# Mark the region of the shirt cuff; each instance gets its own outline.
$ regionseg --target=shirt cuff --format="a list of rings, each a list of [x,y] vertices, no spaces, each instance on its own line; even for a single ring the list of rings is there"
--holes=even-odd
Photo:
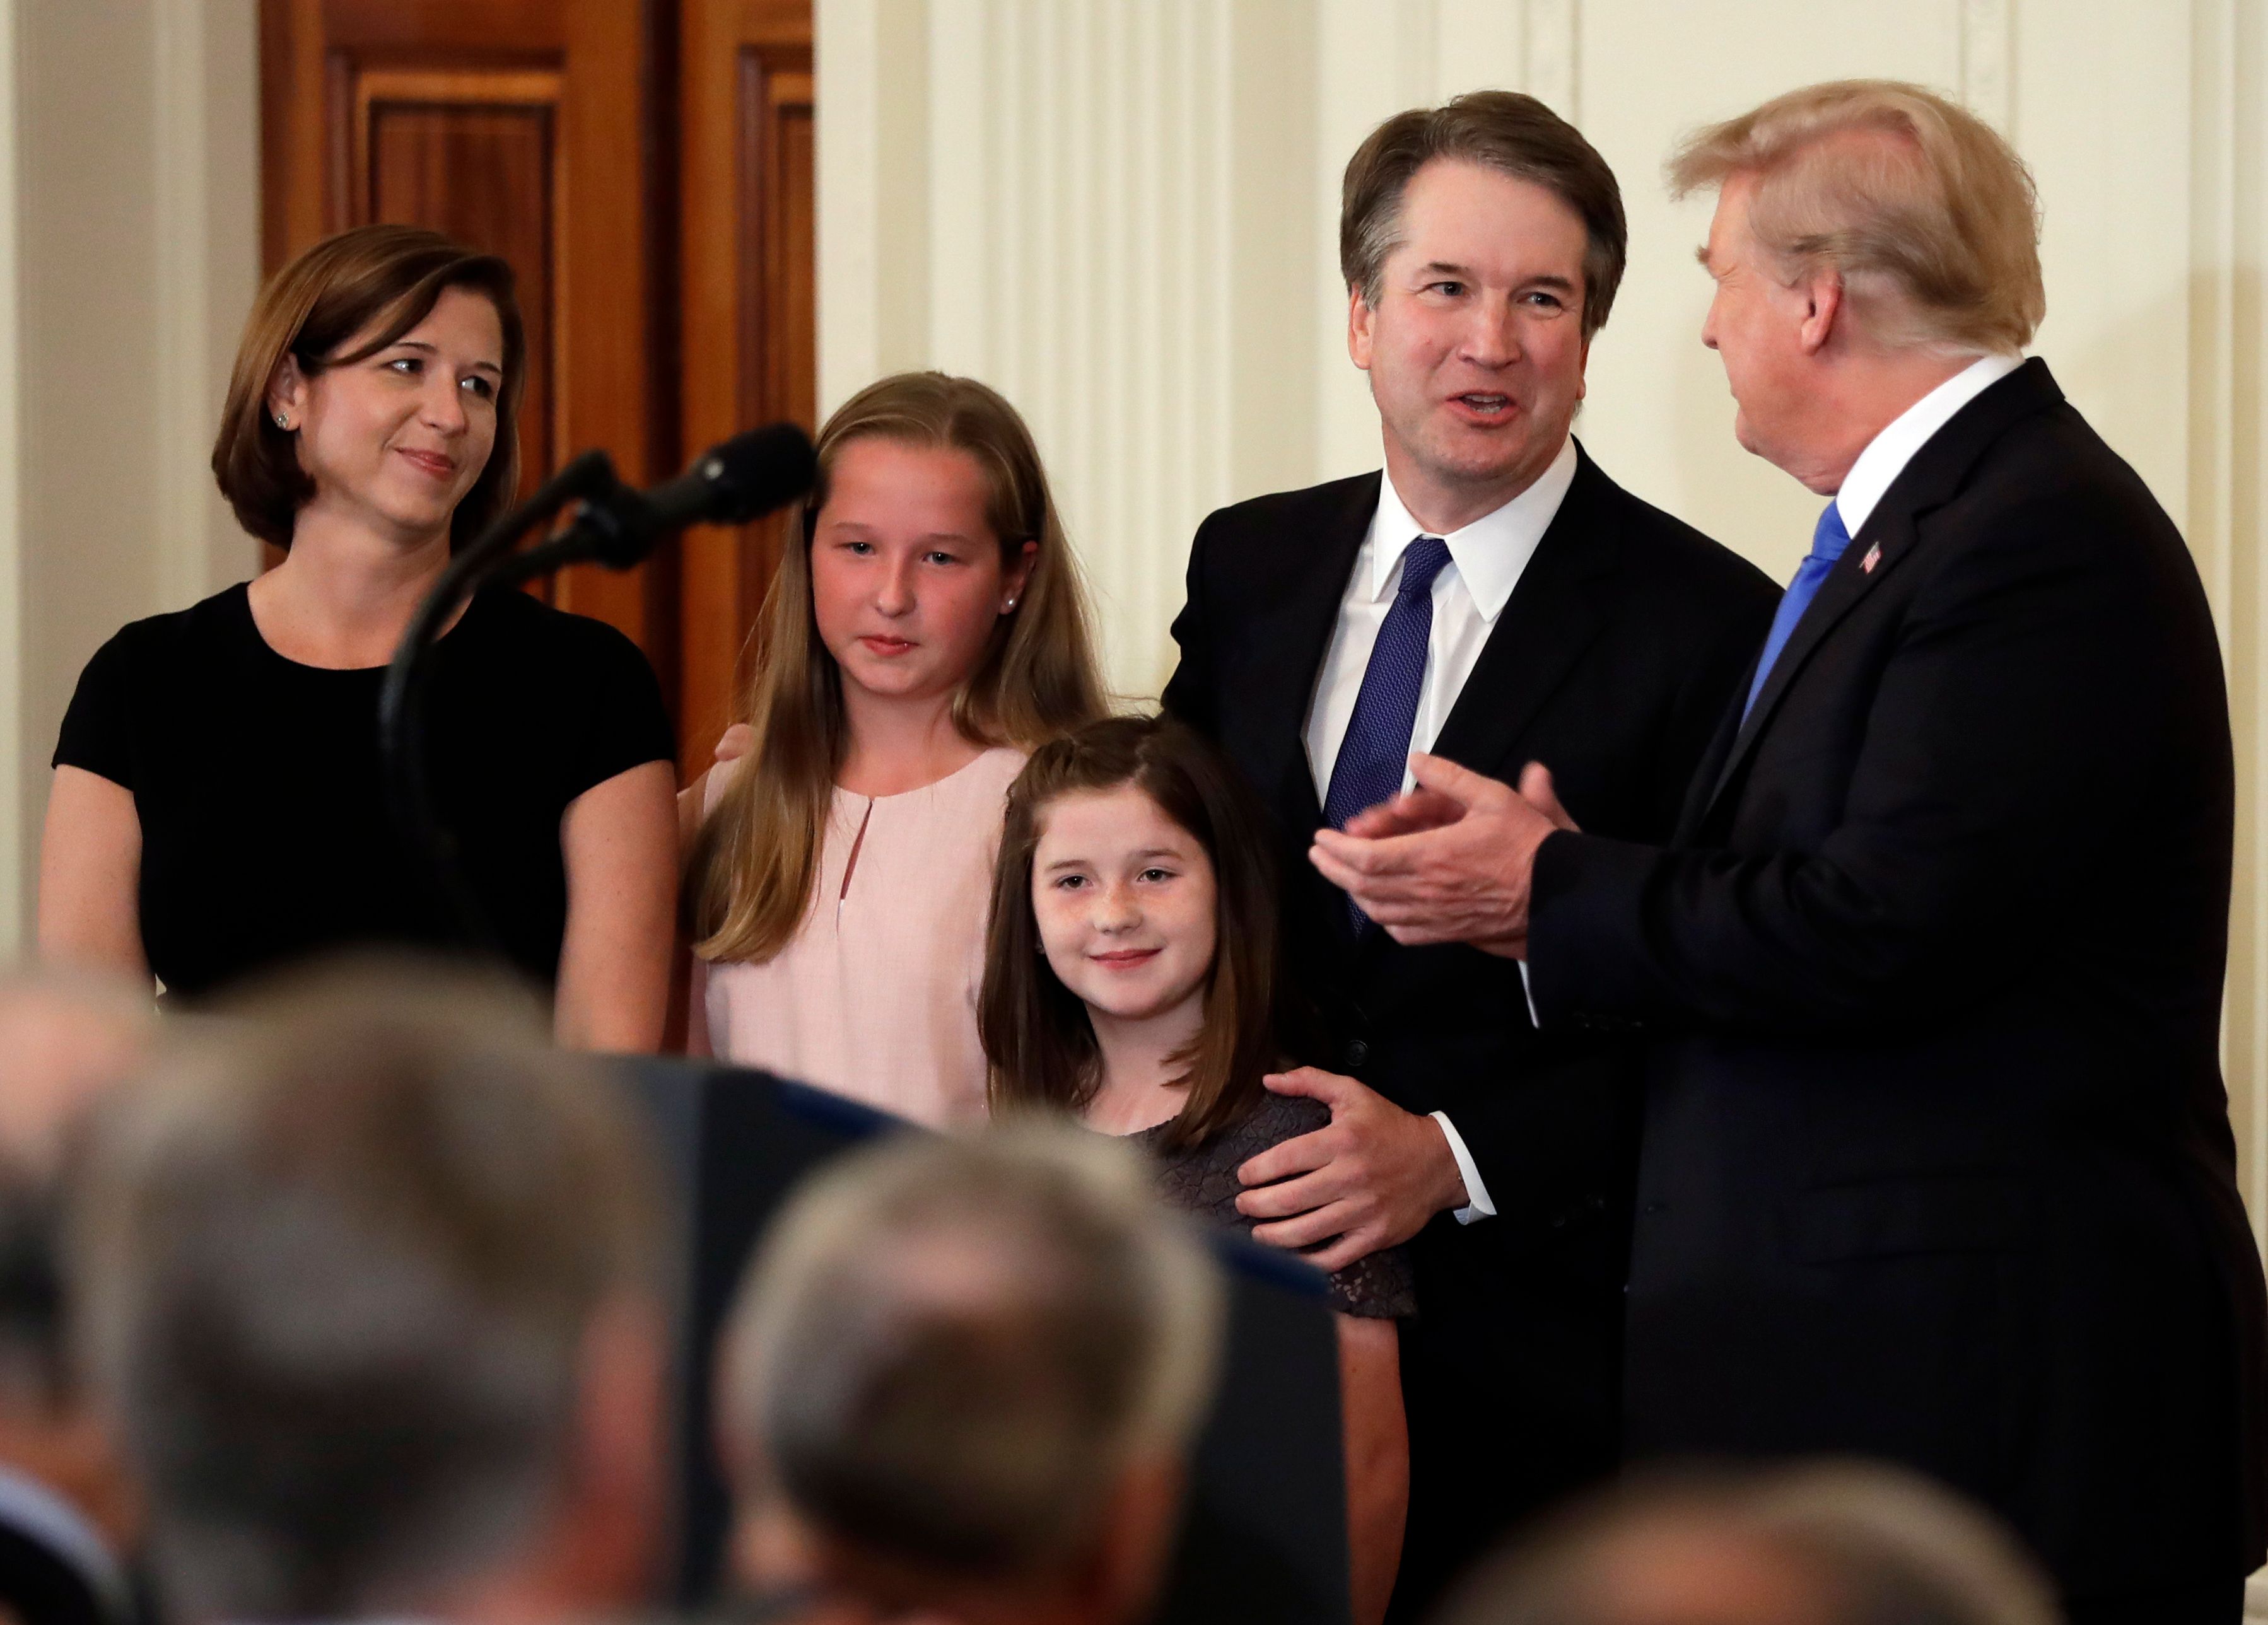
[[[1429,1114],[1440,1126],[1459,1171],[1469,1200],[1467,1205],[1453,1210],[1458,1224],[1469,1224],[1481,1218],[1496,1217],[1497,1210],[1468,1147],[1445,1112],[1436,1111]]]
[[[1516,961],[1523,988],[1523,993],[1532,1026],[1540,1032],[1541,1023],[1534,1000],[1528,963],[1525,959]]]

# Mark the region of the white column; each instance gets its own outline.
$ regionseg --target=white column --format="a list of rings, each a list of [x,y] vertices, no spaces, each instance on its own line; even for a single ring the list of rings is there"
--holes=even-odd
[[[5,4],[0,89],[0,939],[27,944],[34,897],[37,846],[56,732],[82,665],[96,647],[126,621],[181,607],[254,570],[257,553],[219,503],[206,461],[239,329],[254,290],[258,259],[256,0],[74,0],[70,6]]]
[[[2268,717],[2268,671],[2261,658],[2268,601],[2260,561],[2267,534],[2260,471],[2268,456],[2268,402],[2264,402],[2262,301],[2268,297],[2268,211],[2262,189],[2268,180],[2268,122],[2261,118],[2260,98],[2268,89],[2268,43],[2259,10],[2247,0],[2200,0],[2192,14],[2190,228],[2188,536],[2212,598],[2228,673],[2237,761],[2238,815],[2223,1057],[2244,1192],[2257,1234],[2268,1219],[2268,924],[2262,909],[2262,880],[2268,872],[2268,819],[2263,819],[2263,717]]]
[[[884,371],[929,364],[978,377],[1001,389],[1031,422],[1096,599],[1110,679],[1128,693],[1154,694],[1169,666],[1166,627],[1180,598],[1180,563],[1197,521],[1231,496],[1230,467],[1240,452],[1230,396],[1240,276],[1256,272],[1238,252],[1278,251],[1274,234],[1259,245],[1234,206],[1240,195],[1263,212],[1234,136],[1241,119],[1263,147],[1264,115],[1254,106],[1265,63],[1240,78],[1231,62],[1237,46],[1282,36],[1295,13],[1270,1],[1243,8],[1228,0],[939,0],[899,11],[876,0],[825,0],[819,11],[822,392],[829,405]],[[919,260],[880,246],[902,223],[880,202],[902,173],[920,177],[926,221]],[[917,62],[924,84],[890,99],[854,81],[857,63]],[[1241,443],[1256,466],[1285,470],[1306,461],[1263,429]],[[920,332],[894,348],[882,339],[908,300],[921,311]],[[893,140],[906,106],[920,106],[923,140]],[[919,31],[887,47],[879,32],[887,22]]]

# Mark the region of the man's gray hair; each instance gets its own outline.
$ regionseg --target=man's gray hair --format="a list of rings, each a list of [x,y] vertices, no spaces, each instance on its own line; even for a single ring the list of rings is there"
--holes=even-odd
[[[1582,1504],[1526,1543],[1484,1565],[1459,1592],[1440,1625],[1668,1625],[1676,1620],[1719,1621],[1735,1588],[1749,1595],[1763,1625],[2058,1625],[2061,1617],[2046,1578],[1997,1522],[1950,1491],[1908,1470],[1872,1462],[1825,1461],[1752,1472],[1672,1474],[1638,1482]]]
[[[404,1610],[510,1556],[539,1531],[570,1448],[587,1333],[600,1311],[648,1292],[657,1274],[659,1212],[637,1121],[603,1077],[544,1047],[526,1000],[367,965],[324,976],[182,1039],[99,1117],[73,1227],[78,1336],[90,1370],[149,1495],[153,1560],[169,1599],[184,1615],[254,1619],[343,1617]]]
[[[100,1094],[127,1073],[139,1058],[155,1018],[150,996],[127,982],[63,968],[26,966],[0,972],[0,1404],[49,1415],[75,1398],[64,1343],[65,1281],[59,1257],[65,1158]]]
[[[1128,1148],[1073,1127],[1026,1123],[967,1138],[906,1137],[855,1154],[817,1177],[778,1222],[746,1283],[728,1330],[723,1409],[740,1476],[777,1491],[805,1521],[866,1552],[945,1573],[993,1579],[1040,1574],[1076,1555],[1100,1535],[1106,1504],[1130,1464],[1185,1452],[1213,1389],[1224,1297],[1217,1265],[1189,1223],[1159,1204],[1143,1164]]]

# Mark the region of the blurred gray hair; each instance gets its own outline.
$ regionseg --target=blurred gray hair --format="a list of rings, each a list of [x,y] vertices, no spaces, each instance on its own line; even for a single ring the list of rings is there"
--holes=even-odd
[[[466,980],[364,965],[318,977],[246,1009],[243,1019],[185,1033],[139,1083],[121,1091],[99,1119],[73,1229],[80,1348],[150,1496],[153,1557],[169,1600],[185,1615],[254,1619],[345,1617],[402,1609],[506,1556],[534,1534],[558,1482],[571,1433],[585,1335],[598,1311],[652,1286],[660,1231],[639,1124],[601,1076],[543,1047],[531,1003]]]
[[[1479,1570],[1454,1598],[1440,1625],[1717,1625],[1736,1617],[1756,1625],[2058,1625],[2062,1618],[2047,1580],[2007,1532],[1984,1512],[1946,1489],[1906,1469],[1868,1462],[1830,1461],[1753,1472],[1675,1474],[1641,1482],[1594,1499]],[[1778,1599],[1770,1611],[1736,1615],[1727,1607],[1727,1566],[1745,1560],[1773,1584],[1760,1588]],[[1676,1566],[1703,1553],[1716,1565],[1709,1573],[1693,1566],[1680,1586]],[[1690,1612],[1664,1611],[1663,1593],[1680,1594]]]
[[[67,1151],[83,1130],[94,1101],[137,1062],[155,1021],[149,991],[125,981],[68,969],[26,966],[0,973],[0,1403],[45,1412],[73,1397],[64,1342],[65,1283],[59,1257],[63,1177]]]
[[[721,1408],[742,1487],[776,1489],[806,1520],[865,1551],[954,1575],[999,1578],[1040,1574],[1076,1555],[1100,1534],[1106,1504],[1130,1464],[1186,1452],[1211,1393],[1221,1339],[1224,1293],[1217,1266],[1192,1226],[1159,1204],[1138,1157],[1108,1138],[1064,1125],[1024,1123],[965,1138],[905,1137],[853,1155],[815,1178],[778,1222],[745,1283],[728,1331]]]

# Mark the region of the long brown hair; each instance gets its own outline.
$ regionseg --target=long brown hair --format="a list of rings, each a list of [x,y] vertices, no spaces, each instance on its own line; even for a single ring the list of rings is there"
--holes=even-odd
[[[239,345],[210,462],[219,486],[245,529],[261,540],[289,549],[297,513],[316,495],[313,482],[298,460],[296,433],[276,426],[267,408],[268,392],[287,355],[309,379],[329,368],[357,364],[396,342],[431,313],[444,290],[460,287],[484,296],[497,310],[503,339],[503,378],[496,397],[496,432],[490,459],[451,517],[453,547],[479,533],[512,500],[519,481],[518,415],[527,371],[524,328],[510,265],[428,229],[374,224],[352,229],[313,245],[269,278],[254,300]],[[349,352],[345,347],[374,324],[378,332]]]
[[[834,784],[848,744],[839,669],[819,636],[813,604],[809,552],[836,461],[849,443],[869,438],[970,454],[986,477],[988,524],[1011,565],[1029,541],[1038,545],[1018,607],[998,620],[976,671],[954,698],[953,721],[972,744],[1034,747],[1101,716],[1105,710],[1080,581],[1035,445],[1022,418],[999,393],[978,382],[932,371],[893,375],[863,389],[830,416],[817,439],[818,480],[796,518],[802,543],[786,549],[760,618],[758,653],[744,709],[755,737],[741,768],[703,825],[688,872],[696,952],[708,960],[765,960],[778,953],[794,936],[807,909]]]
[[[1280,979],[1275,864],[1263,812],[1235,769],[1206,741],[1170,718],[1122,717],[1097,722],[1035,753],[1011,788],[991,900],[978,1027],[989,1063],[988,1098],[996,1116],[1038,1107],[1079,1113],[1100,1085],[1100,1054],[1086,1006],[1055,974],[1044,956],[1032,901],[1033,863],[1047,808],[1064,795],[1136,787],[1202,846],[1213,867],[1216,885],[1216,954],[1204,987],[1204,1025],[1183,1061],[1186,1099],[1164,1137],[1174,1149],[1198,1144],[1247,1116],[1263,1098],[1262,1076],[1279,1064],[1292,1045]]]

